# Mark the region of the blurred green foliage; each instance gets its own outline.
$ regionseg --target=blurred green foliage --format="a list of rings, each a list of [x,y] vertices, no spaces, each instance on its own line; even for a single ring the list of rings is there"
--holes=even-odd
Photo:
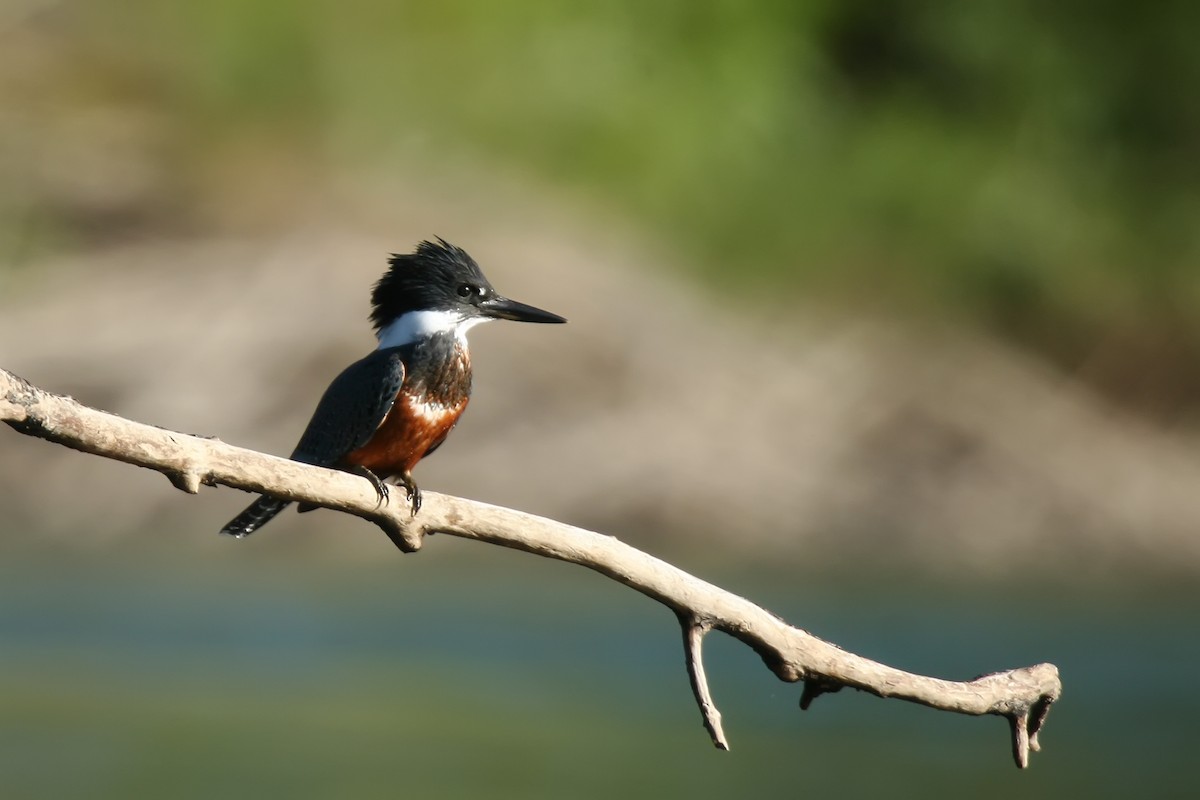
[[[787,302],[799,295],[975,320],[1041,351],[1150,409],[1200,397],[1182,369],[1200,350],[1200,93],[1199,6],[1186,2],[932,2],[668,0],[567,4],[536,0],[508,3],[273,0],[172,3],[126,1],[55,6],[46,16],[66,32],[91,91],[134,97],[171,120],[165,149],[195,191],[237,153],[232,170],[261,158],[386,170],[389,163],[464,159],[513,165],[585,198],[618,208],[674,244],[717,285]]]

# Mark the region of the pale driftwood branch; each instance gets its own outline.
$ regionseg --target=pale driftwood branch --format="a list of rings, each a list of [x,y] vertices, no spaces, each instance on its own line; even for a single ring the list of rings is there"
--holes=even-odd
[[[18,431],[86,452],[160,471],[178,488],[193,494],[203,485],[221,484],[253,492],[264,492],[355,514],[379,525],[404,552],[419,550],[427,534],[442,533],[491,543],[585,566],[624,584],[673,609],[682,625],[691,682],[707,728],[718,748],[727,746],[701,663],[701,639],[711,629],[721,630],[751,647],[777,677],[788,682],[804,681],[800,707],[807,708],[818,695],[849,687],[884,697],[903,699],[937,709],[972,715],[998,715],[1010,720],[1015,761],[1027,767],[1029,752],[1039,750],[1038,733],[1062,689],[1056,666],[1046,663],[958,682],[912,674],[845,651],[783,621],[758,606],[610,537],[508,509],[425,491],[421,513],[410,518],[407,503],[379,506],[374,489],[361,478],[239,448],[218,441],[156,428],[83,406],[72,399],[41,390],[0,368],[0,418]]]

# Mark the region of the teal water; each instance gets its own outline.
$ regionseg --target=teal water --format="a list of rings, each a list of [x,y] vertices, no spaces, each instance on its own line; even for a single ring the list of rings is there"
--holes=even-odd
[[[0,567],[0,776],[12,797],[603,797],[824,795],[922,797],[1192,797],[1200,693],[1191,682],[1200,664],[1199,596],[1178,592],[1119,599],[1092,592],[1047,599],[1014,592],[823,585],[745,573],[709,576],[848,649],[912,670],[956,679],[1046,660],[1059,664],[1066,687],[1028,772],[1012,767],[1003,720],[960,717],[848,692],[821,698],[808,713],[797,710],[798,687],[778,682],[745,647],[722,637],[709,637],[709,676],[734,749],[725,754],[710,747],[689,694],[673,615],[638,595],[588,572],[509,553],[466,555],[460,546],[412,558],[387,555],[375,564],[333,563],[280,550],[146,556],[125,547],[113,551],[8,557]]]

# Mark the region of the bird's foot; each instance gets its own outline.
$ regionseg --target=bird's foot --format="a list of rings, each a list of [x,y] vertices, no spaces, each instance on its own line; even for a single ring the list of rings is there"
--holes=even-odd
[[[375,490],[378,497],[378,505],[383,505],[389,501],[389,488],[376,474],[367,468],[356,464],[350,471],[354,474],[358,475],[367,479]]]
[[[415,483],[410,474],[406,473],[400,476],[399,484],[406,490],[407,499],[410,501],[411,516],[415,516],[420,509],[422,502],[422,498],[420,489]]]

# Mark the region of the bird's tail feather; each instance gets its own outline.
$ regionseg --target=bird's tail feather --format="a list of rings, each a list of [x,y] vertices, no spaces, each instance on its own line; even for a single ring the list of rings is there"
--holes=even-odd
[[[269,497],[263,496],[250,505],[240,514],[228,523],[221,529],[220,533],[240,538],[247,536],[271,520],[288,506],[292,502]]]

